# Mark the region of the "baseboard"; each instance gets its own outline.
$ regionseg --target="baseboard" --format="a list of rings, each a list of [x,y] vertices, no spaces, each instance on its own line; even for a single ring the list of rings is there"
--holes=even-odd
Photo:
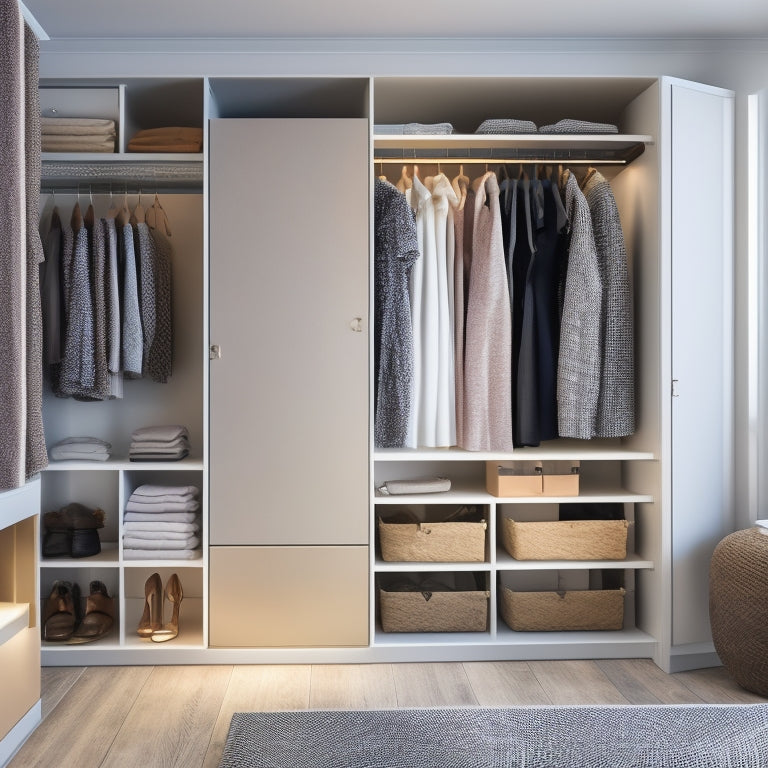
[[[697,669],[722,666],[722,662],[715,651],[711,643],[683,647],[676,649],[672,649],[669,660],[669,673],[682,672]]]
[[[33,706],[18,722],[0,742],[0,768],[7,765],[41,721],[41,702],[39,699]]]

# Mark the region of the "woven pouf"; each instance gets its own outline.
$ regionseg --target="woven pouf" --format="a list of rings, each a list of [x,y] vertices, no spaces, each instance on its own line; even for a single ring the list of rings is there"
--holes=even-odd
[[[739,685],[746,689],[763,696],[768,696],[768,537],[757,527],[729,534],[715,548],[711,562],[709,586],[710,621],[715,649],[723,664]]]

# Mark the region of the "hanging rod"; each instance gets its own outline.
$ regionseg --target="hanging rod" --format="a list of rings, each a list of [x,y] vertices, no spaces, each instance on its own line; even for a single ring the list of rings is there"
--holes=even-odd
[[[624,159],[594,159],[574,158],[568,159],[554,160],[550,158],[527,158],[523,159],[491,157],[487,158],[455,158],[433,157],[383,157],[375,156],[373,161],[377,164],[402,164],[409,165],[414,164],[433,165],[437,164],[454,165],[483,165],[518,164],[527,165],[531,164],[596,165],[626,165],[628,161]]]

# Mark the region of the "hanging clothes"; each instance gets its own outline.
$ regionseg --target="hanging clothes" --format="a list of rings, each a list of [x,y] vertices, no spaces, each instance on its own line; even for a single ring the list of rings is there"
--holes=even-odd
[[[404,194],[390,183],[376,179],[374,191],[374,265],[375,273],[374,332],[374,381],[375,409],[374,440],[376,447],[406,447],[411,407],[413,376],[413,331],[408,290],[410,271],[419,258],[418,240],[413,212]]]
[[[438,332],[438,360],[436,414],[434,444],[438,447],[450,447],[456,444],[455,365],[453,336],[454,318],[454,273],[455,251],[454,208],[458,203],[458,199],[449,179],[441,173],[430,179],[427,187],[431,189],[434,212],[435,261],[437,274]]]
[[[122,330],[121,345],[121,364],[124,377],[130,379],[141,378],[142,372],[143,337],[140,305],[134,231],[129,219],[129,213],[125,205],[117,217],[117,224],[119,231],[119,245],[122,246],[118,253],[119,259],[118,267],[122,276],[121,309]]]
[[[69,273],[68,280],[67,323],[65,332],[64,349],[59,380],[59,394],[65,396],[82,395],[94,390],[96,378],[96,365],[95,361],[93,304],[91,289],[91,272],[88,231],[84,223],[79,203],[77,203],[73,211],[70,227],[72,232],[71,242],[72,246],[71,255],[66,258]],[[65,234],[65,247],[70,239]]]
[[[107,340],[107,363],[109,379],[109,393],[111,398],[123,398],[123,381],[120,363],[121,351],[121,319],[118,262],[118,236],[115,218],[119,211],[115,208],[111,208],[104,220],[106,253],[105,270],[105,279],[106,293],[105,298],[107,322],[106,334]]]
[[[44,243],[44,260],[40,267],[40,288],[43,319],[43,356],[44,364],[49,367],[60,362],[62,354],[62,332],[64,319],[63,290],[61,270],[62,248],[62,226],[58,207],[53,208],[48,231]]]
[[[564,174],[564,193],[566,213],[571,227],[561,323],[557,386],[558,414],[558,428],[560,436],[587,439],[593,437],[600,389],[601,363],[600,335],[602,302],[602,290],[599,265],[588,204],[573,175],[567,170]]]
[[[154,245],[155,257],[155,317],[156,321],[155,332],[147,363],[147,373],[155,382],[166,383],[172,374],[173,323],[172,310],[172,258],[173,250],[170,239],[171,231],[166,214],[156,194],[153,204],[146,213],[146,221]]]
[[[467,307],[464,376],[465,424],[464,431],[464,447],[471,450],[508,451],[512,449],[511,388],[511,327],[509,291],[507,286],[499,198],[499,187],[494,173],[487,173],[473,183],[475,196],[471,271]]]
[[[94,385],[90,391],[86,390],[76,395],[78,398],[96,400],[108,400],[110,393],[110,385],[107,354],[107,317],[105,288],[106,240],[106,226],[103,219],[93,219],[92,205],[86,218],[90,243],[91,289],[93,313],[93,333]]]
[[[598,171],[591,169],[581,186],[589,206],[597,251],[602,287],[601,357],[600,391],[593,435],[599,437],[621,437],[633,434],[635,427],[634,386],[634,343],[632,305],[626,249],[617,206],[609,183]]]
[[[464,443],[464,366],[466,310],[472,252],[472,232],[474,216],[474,193],[469,187],[470,180],[461,169],[459,175],[453,179],[452,184],[458,202],[454,214],[454,239],[455,243],[454,256],[454,326],[455,401],[456,421],[456,444],[462,447]]]
[[[419,339],[418,344],[414,344],[414,352],[419,354],[419,378],[415,383],[414,398],[418,403],[416,411],[416,439],[418,447],[436,447],[439,368],[439,303],[437,249],[435,237],[435,212],[431,193],[414,172],[411,194],[411,205],[415,213],[420,258],[417,262],[421,267],[417,285],[415,280],[411,288],[413,335]]]
[[[139,202],[134,210],[131,220],[134,230],[134,243],[138,272],[139,302],[141,318],[142,336],[142,376],[148,372],[149,356],[154,340],[156,329],[156,249],[146,221],[144,209]]]

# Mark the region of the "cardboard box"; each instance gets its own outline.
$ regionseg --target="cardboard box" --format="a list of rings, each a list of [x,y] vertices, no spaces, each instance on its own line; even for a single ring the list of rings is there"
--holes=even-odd
[[[486,488],[489,493],[497,497],[542,496],[543,490],[542,461],[486,461]]]
[[[547,460],[542,462],[543,496],[579,496],[579,482],[580,462],[576,460]]]

